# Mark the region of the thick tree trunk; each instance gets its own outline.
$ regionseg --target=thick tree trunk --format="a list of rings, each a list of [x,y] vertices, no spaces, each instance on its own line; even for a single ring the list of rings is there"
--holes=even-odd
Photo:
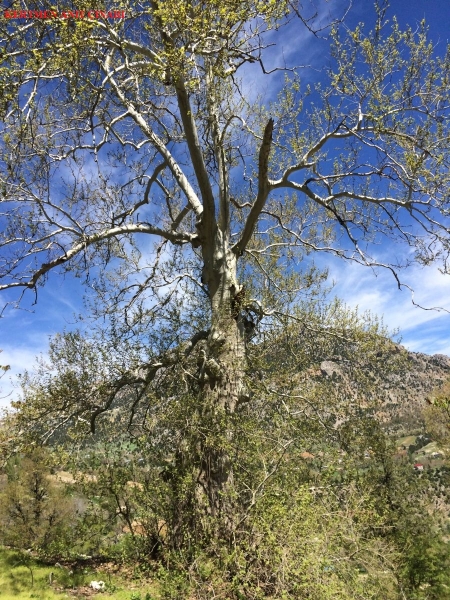
[[[233,469],[231,455],[233,443],[233,416],[244,392],[245,354],[245,337],[240,317],[239,296],[240,289],[236,279],[236,257],[231,251],[227,243],[218,231],[211,255],[205,257],[205,267],[203,271],[203,279],[208,288],[211,302],[212,314],[211,330],[207,342],[206,350],[202,354],[200,362],[200,393],[201,417],[205,434],[199,442],[200,462],[198,481],[198,501],[204,502],[206,510],[218,526],[229,531],[232,525],[235,501],[233,497]]]

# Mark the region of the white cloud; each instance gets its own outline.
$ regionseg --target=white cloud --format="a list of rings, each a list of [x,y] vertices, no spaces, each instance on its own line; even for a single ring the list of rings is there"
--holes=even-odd
[[[27,370],[32,369],[37,356],[47,350],[47,344],[39,346],[39,342],[36,340],[28,346],[17,347],[2,342],[2,352],[0,356],[0,361],[2,365],[10,365],[10,370],[0,379],[0,408],[9,406],[10,402],[18,397],[20,390],[18,383],[17,376]]]
[[[33,294],[29,294],[24,297],[22,305],[23,309],[17,310],[10,308],[5,311],[4,316],[0,321],[0,364],[10,366],[10,370],[6,373],[0,381],[0,407],[9,405],[10,401],[18,395],[17,380],[17,375],[27,370],[32,370],[37,356],[47,352],[49,337],[59,331],[73,327],[74,323],[74,313],[80,313],[81,309],[82,286],[80,281],[69,275],[62,279],[53,273],[46,286],[38,289],[38,301],[36,305],[32,304],[35,299]]]
[[[393,276],[386,270],[378,271],[376,277],[373,271],[356,264],[344,263],[333,258],[330,262],[330,276],[336,283],[333,293],[344,300],[351,307],[357,306],[363,311],[369,310],[373,313],[383,317],[386,325],[392,329],[399,328],[403,344],[411,350],[424,352],[429,354],[440,353],[450,354],[450,313],[450,277],[442,275],[435,267],[421,268],[417,266],[400,273],[402,282],[410,286],[414,291],[413,297],[415,302],[424,308],[413,305],[411,292],[406,288],[399,289]],[[423,310],[437,308],[440,310]]]

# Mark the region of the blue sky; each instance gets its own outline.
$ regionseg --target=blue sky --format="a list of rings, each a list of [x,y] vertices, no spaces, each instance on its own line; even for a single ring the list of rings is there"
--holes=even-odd
[[[414,302],[428,309],[438,306],[441,310],[423,310],[413,305],[409,289],[398,290],[394,278],[387,271],[375,272],[355,264],[341,261],[327,255],[316,258],[318,265],[329,269],[330,281],[336,283],[332,293],[343,299],[350,307],[358,306],[361,311],[370,311],[384,317],[385,324],[392,329],[399,328],[403,344],[410,349],[431,354],[438,353],[450,354],[450,308],[450,276],[444,276],[433,266],[425,268],[413,267],[403,273],[402,281],[408,284],[414,291]],[[12,368],[0,382],[0,405],[7,405],[13,394],[14,376],[26,369],[32,368],[35,356],[46,352],[49,336],[74,326],[74,314],[82,311],[83,286],[80,281],[69,274],[63,279],[52,273],[45,287],[39,289],[38,302],[33,306],[34,297],[31,293],[27,295],[20,310],[7,309],[0,321],[0,348],[4,350],[0,357],[0,364],[9,364]],[[413,26],[425,17],[430,29],[431,36],[439,53],[444,51],[450,37],[450,13],[447,0],[392,0],[389,15],[396,15],[401,25],[409,24]],[[302,56],[302,63],[314,64],[320,58],[321,46],[311,44],[310,35],[299,27],[284,40],[284,46],[278,48],[279,56]],[[365,0],[356,0],[347,21],[350,27],[370,14],[372,3]],[[247,81],[247,88],[255,93],[264,90],[270,93],[266,80],[253,78]],[[385,247],[382,252],[389,253],[390,247]]]

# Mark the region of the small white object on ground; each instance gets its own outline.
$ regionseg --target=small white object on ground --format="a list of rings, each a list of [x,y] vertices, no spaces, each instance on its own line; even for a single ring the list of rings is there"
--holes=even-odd
[[[99,591],[103,591],[105,588],[105,582],[101,581],[91,581],[90,584],[89,584],[92,589]]]

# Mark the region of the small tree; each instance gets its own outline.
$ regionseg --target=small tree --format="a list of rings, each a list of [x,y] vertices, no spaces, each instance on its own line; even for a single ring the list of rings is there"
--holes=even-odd
[[[34,550],[44,555],[61,556],[70,554],[70,549],[74,541],[74,528],[76,524],[76,513],[72,500],[49,479],[50,473],[48,462],[48,457],[44,451],[36,450],[31,457],[19,457],[11,458],[7,466],[8,481],[1,494],[0,512],[1,532],[1,543],[21,549]]]

